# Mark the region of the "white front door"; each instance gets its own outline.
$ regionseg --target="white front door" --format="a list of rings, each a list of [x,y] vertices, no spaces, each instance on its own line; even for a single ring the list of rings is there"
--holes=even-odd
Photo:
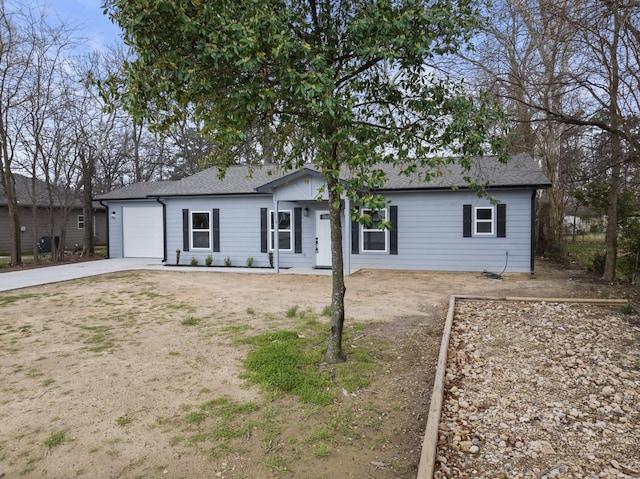
[[[329,211],[324,211],[315,211],[316,254],[316,267],[330,267],[332,258],[331,249],[331,236],[329,216]]]

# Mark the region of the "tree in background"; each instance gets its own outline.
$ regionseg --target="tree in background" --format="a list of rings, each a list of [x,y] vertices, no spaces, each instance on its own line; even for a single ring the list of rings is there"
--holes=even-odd
[[[571,145],[578,136],[584,144],[600,131],[608,137],[607,163],[602,170],[609,185],[606,268],[603,277],[611,282],[615,277],[618,233],[617,196],[625,184],[623,163],[639,161],[640,147],[636,118],[640,117],[640,96],[637,91],[640,80],[640,4],[635,0],[610,1],[606,0],[538,0],[527,2],[516,0],[497,0],[489,7],[485,29],[485,42],[478,42],[477,54],[468,56],[476,70],[471,74],[501,96],[516,123],[516,147],[530,148],[554,185],[542,198],[542,214],[540,220],[539,245],[544,253],[550,253],[561,240],[560,229],[565,203],[576,179],[578,157],[566,153],[580,151]]]
[[[457,161],[468,170],[474,155],[484,154],[490,140],[494,151],[500,146],[500,139],[491,135],[500,116],[490,98],[480,92],[469,92],[429,66],[436,57],[457,52],[469,38],[480,12],[475,0],[266,0],[262,1],[232,0],[209,2],[197,0],[106,0],[105,5],[111,18],[123,29],[125,42],[133,48],[136,58],[125,65],[122,78],[112,78],[111,89],[135,118],[144,119],[161,131],[183,121],[191,110],[217,148],[213,161],[222,166],[234,163],[239,147],[246,144],[247,132],[256,131],[254,150],[271,154],[274,164],[283,171],[300,168],[308,159],[323,176],[330,209],[333,278],[330,333],[325,358],[330,363],[343,362],[344,289],[341,216],[345,198],[369,211],[384,209],[387,201],[375,191],[386,183],[381,163],[397,165],[405,174],[419,173],[426,180],[447,162]],[[363,222],[371,222],[371,217],[355,209],[348,213]],[[383,221],[384,228],[395,226]]]

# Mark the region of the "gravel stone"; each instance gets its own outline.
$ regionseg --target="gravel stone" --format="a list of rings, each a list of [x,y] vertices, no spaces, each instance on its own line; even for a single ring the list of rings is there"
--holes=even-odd
[[[434,478],[515,478],[580,479],[640,478],[640,323],[637,316],[624,315],[610,308],[578,304],[458,301],[449,348],[444,397]]]

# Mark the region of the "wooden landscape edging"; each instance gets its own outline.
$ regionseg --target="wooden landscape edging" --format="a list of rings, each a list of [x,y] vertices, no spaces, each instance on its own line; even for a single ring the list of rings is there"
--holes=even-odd
[[[630,304],[629,300],[611,299],[552,298],[516,297],[457,296],[453,294],[450,299],[438,360],[428,417],[423,442],[418,471],[416,479],[432,479],[435,465],[438,440],[438,431],[444,393],[444,385],[447,363],[448,349],[454,315],[456,301],[461,300],[496,301],[530,302],[566,303],[586,304],[608,306],[624,306]]]

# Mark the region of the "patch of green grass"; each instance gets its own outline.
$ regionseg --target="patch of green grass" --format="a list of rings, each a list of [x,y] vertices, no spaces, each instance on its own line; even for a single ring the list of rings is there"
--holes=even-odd
[[[243,437],[247,435],[247,425],[237,428],[225,427],[221,427],[217,429],[210,434],[213,439],[232,439],[239,438]]]
[[[286,317],[289,318],[294,318],[298,315],[297,314],[299,307],[298,305],[294,305],[287,309],[286,313]]]
[[[313,443],[319,441],[329,441],[333,437],[333,433],[329,429],[325,427],[320,427],[322,428],[315,429],[307,439],[306,441],[309,443]]]
[[[622,314],[631,314],[635,312],[635,310],[633,306],[629,303],[619,309]]]
[[[125,415],[125,416],[118,417],[115,422],[116,422],[117,425],[123,427],[131,423],[134,420],[129,416]]]
[[[326,405],[332,402],[332,395],[326,392],[331,382],[330,375],[326,372],[320,371],[318,366],[322,361],[321,349],[311,339],[300,337],[298,333],[290,331],[280,331],[272,333],[266,333],[246,339],[245,342],[252,345],[255,349],[247,354],[244,365],[251,372],[247,377],[250,382],[259,384],[267,390],[285,393],[292,393],[298,396],[301,401],[319,405]]]
[[[191,443],[198,443],[203,442],[207,440],[207,435],[201,433],[197,433],[189,437],[188,440]]]
[[[19,295],[0,295],[0,307],[4,307],[10,304],[20,301],[33,298],[39,297],[41,295],[33,294],[23,294]]]
[[[187,423],[192,424],[198,424],[205,420],[206,414],[203,412],[190,412],[184,417],[184,421]]]
[[[565,245],[569,256],[583,269],[592,271],[594,267],[594,259],[596,255],[606,253],[606,246],[603,242],[594,241],[590,242],[577,242],[575,243],[569,242]]]
[[[329,317],[331,316],[331,307],[332,306],[328,305],[324,307],[321,313],[322,316]]]
[[[62,430],[61,431],[57,431],[53,433],[44,441],[44,445],[51,449],[52,448],[59,446],[65,442],[66,436],[66,431]]]
[[[270,457],[265,461],[265,465],[270,468],[275,472],[281,474],[288,472],[288,464],[286,458],[275,456],[277,457]]]
[[[314,455],[319,458],[323,458],[329,456],[331,453],[331,447],[325,444],[321,444],[321,445],[315,447],[314,450]]]
[[[241,403],[237,403],[225,398],[217,398],[200,406],[200,409],[216,416],[230,419],[239,415],[244,415],[249,414],[259,409],[259,405],[253,402]]]
[[[49,386],[55,383],[55,379],[49,378],[43,381],[42,382],[42,386],[45,387]]]
[[[108,349],[112,348],[114,344],[109,333],[110,328],[103,326],[97,326],[93,327],[81,326],[82,329],[86,329],[94,332],[93,336],[86,340],[84,344],[96,345],[89,348],[90,351],[95,352],[101,352]]]
[[[230,335],[239,337],[241,333],[255,329],[251,326],[246,324],[240,324],[236,325],[231,325],[223,327],[220,331],[224,333],[228,333]]]
[[[238,341],[251,345],[254,349],[247,354],[244,364],[249,373],[245,376],[249,381],[260,385],[266,390],[278,393],[290,393],[298,396],[301,401],[321,406],[330,404],[334,397],[339,396],[343,389],[349,392],[354,392],[370,385],[370,377],[378,370],[386,345],[383,341],[377,341],[374,348],[353,344],[349,336],[365,327],[358,323],[352,323],[344,332],[344,346],[349,358],[346,363],[325,368],[323,355],[326,338],[325,326],[309,319],[304,325],[305,329],[301,332],[289,331],[268,332]]]
[[[194,316],[189,316],[180,323],[184,326],[195,326],[199,324],[202,320],[201,318],[193,317]]]

